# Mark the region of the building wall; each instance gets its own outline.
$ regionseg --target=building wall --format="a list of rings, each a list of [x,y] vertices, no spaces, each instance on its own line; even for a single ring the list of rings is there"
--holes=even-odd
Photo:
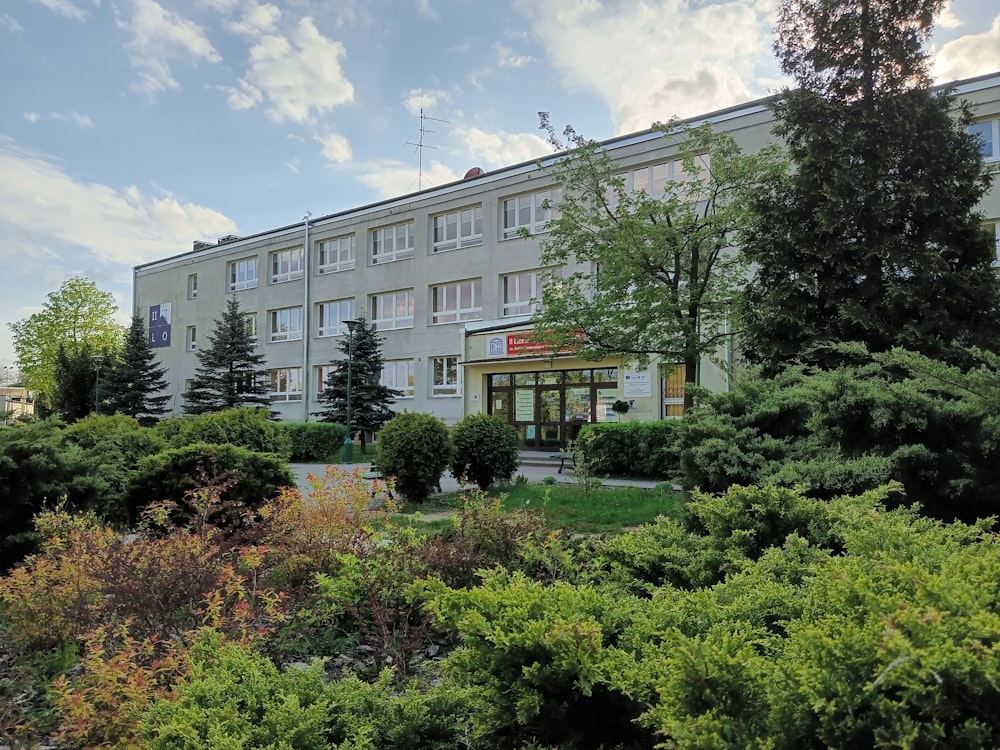
[[[197,243],[194,251],[135,267],[134,307],[149,320],[151,306],[169,305],[170,345],[154,348],[167,371],[174,412],[182,413],[185,381],[193,377],[198,360],[185,341],[190,326],[197,332],[196,345],[204,345],[230,294],[229,264],[244,258],[257,258],[258,286],[236,291],[243,312],[257,314],[258,341],[269,368],[302,368],[305,383],[301,400],[274,402],[281,419],[303,421],[322,408],[315,395],[321,389],[316,368],[342,357],[338,349],[342,335],[319,336],[319,303],[355,297],[357,314],[372,318],[371,296],[394,290],[413,289],[414,311],[412,326],[382,331],[384,359],[413,361],[413,395],[399,400],[395,408],[432,412],[450,423],[485,408],[485,379],[489,372],[526,366],[526,360],[471,363],[486,358],[474,351],[481,345],[479,330],[524,330],[525,316],[504,317],[503,276],[539,268],[540,236],[503,238],[503,200],[552,188],[553,182],[544,164],[524,163],[418,193],[215,244]],[[730,133],[744,150],[753,151],[772,141],[773,118],[762,102],[754,102],[690,120],[694,123],[709,119],[718,130]],[[477,322],[432,322],[432,290],[435,285],[481,278],[483,306]],[[665,161],[677,153],[672,137],[647,130],[604,143],[622,169]],[[432,230],[434,217],[480,205],[483,237],[478,244],[435,253]],[[960,83],[957,94],[971,103],[975,119],[992,123],[992,170],[999,164],[1000,74]],[[413,257],[391,262],[372,262],[372,235],[381,228],[405,222],[412,226]],[[333,273],[319,273],[319,249],[323,241],[349,235],[356,237],[355,268]],[[653,384],[653,396],[637,399],[628,419],[649,419],[663,416],[662,381],[671,363],[653,363],[643,370]],[[458,357],[464,383],[459,395],[435,396],[431,387],[432,362],[437,357]],[[300,306],[305,309],[302,339],[270,342],[268,321],[271,311]],[[305,273],[293,280],[273,282],[269,269],[271,252],[305,247]],[[716,390],[728,387],[727,373],[707,358],[701,362],[700,383]],[[982,203],[985,218],[995,220],[1000,238],[1000,190],[995,185]],[[569,369],[588,366],[561,356],[549,364]],[[724,362],[734,358],[725,345],[712,360]],[[197,297],[189,298],[189,276],[197,274]]]

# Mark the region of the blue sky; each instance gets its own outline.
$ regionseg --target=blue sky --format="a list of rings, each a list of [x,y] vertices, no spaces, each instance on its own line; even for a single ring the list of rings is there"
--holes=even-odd
[[[194,240],[253,233],[301,220],[308,210],[317,216],[417,190],[419,110],[438,120],[426,122],[423,188],[459,179],[469,167],[496,168],[548,153],[537,129],[539,110],[550,111],[555,124],[571,123],[584,136],[603,139],[676,116],[691,116],[765,95],[783,85],[771,49],[775,0],[275,0],[1,0],[0,15],[0,255],[5,283],[0,299],[0,365],[14,364],[8,323],[30,315],[70,275],[83,275],[114,294],[127,322],[133,265],[187,251]],[[1000,71],[1000,8],[995,0],[954,0],[940,19],[934,39],[935,73],[942,81]]]

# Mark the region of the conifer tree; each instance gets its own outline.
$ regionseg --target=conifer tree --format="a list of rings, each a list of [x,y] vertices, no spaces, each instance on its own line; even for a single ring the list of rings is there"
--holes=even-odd
[[[240,310],[238,301],[234,295],[227,300],[227,306],[208,338],[208,345],[196,351],[199,363],[194,377],[184,395],[186,414],[203,414],[231,408],[269,406],[270,402],[264,354],[254,352],[255,344],[248,331]]]
[[[758,197],[754,219],[741,245],[756,272],[746,290],[743,340],[747,357],[773,372],[792,361],[834,367],[844,356],[825,344],[858,341],[875,353],[899,346],[960,365],[967,359],[960,347],[973,345],[996,352],[1000,343],[1000,283],[992,265],[996,257],[975,208],[990,184],[982,169],[979,145],[968,132],[969,110],[946,90],[933,90],[924,46],[943,0],[783,0],[775,48],[783,70],[800,88],[784,92],[775,106],[779,134],[785,141],[795,168],[789,177],[773,181]]]
[[[344,336],[338,347],[346,359],[333,362],[335,368],[326,381],[320,400],[326,404],[323,411],[315,413],[321,421],[346,424],[347,416],[346,412],[348,373],[348,361],[351,361],[351,424],[349,430],[350,435],[360,431],[362,453],[366,451],[365,433],[376,431],[395,415],[389,407],[401,393],[382,384],[381,379],[384,362],[381,350],[383,338],[378,335],[374,326],[361,317],[351,336]]]
[[[53,372],[54,378],[54,389],[52,395],[52,410],[62,419],[67,422],[73,422],[86,416],[94,411],[96,392],[96,371],[92,351],[89,346],[72,347],[60,342],[57,349]]]
[[[133,316],[121,355],[110,362],[106,383],[102,385],[102,394],[106,399],[110,411],[134,417],[143,424],[148,425],[154,422],[167,411],[166,404],[170,400],[170,395],[159,395],[169,384],[164,376],[167,368],[157,367],[156,357],[150,345],[144,320],[137,312]]]

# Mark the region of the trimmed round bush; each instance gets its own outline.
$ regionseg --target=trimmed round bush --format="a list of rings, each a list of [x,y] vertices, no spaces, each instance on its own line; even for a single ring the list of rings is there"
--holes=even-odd
[[[196,443],[167,450],[141,460],[130,482],[127,499],[131,521],[135,521],[149,505],[164,501],[177,504],[171,520],[182,526],[201,513],[207,513],[209,522],[220,527],[237,526],[244,513],[277,496],[281,488],[296,485],[283,457],[268,453],[259,453],[237,446],[206,443]],[[210,507],[199,509],[198,504],[206,501]],[[202,490],[208,497],[198,498]]]
[[[172,448],[197,443],[231,444],[262,453],[274,453],[288,459],[291,454],[291,439],[280,423],[270,420],[268,410],[263,408],[236,408],[205,414],[161,421],[157,426]]]
[[[465,477],[485,491],[495,482],[506,482],[512,479],[519,465],[520,453],[520,443],[516,430],[500,417],[486,414],[475,414],[463,418],[456,426],[453,433],[454,455],[451,464],[451,472],[457,478]]]
[[[451,440],[447,428],[441,420],[431,414],[411,412],[402,412],[384,425],[378,433],[376,459],[377,466],[384,475],[394,477],[396,490],[412,502],[424,502],[439,484],[441,476],[451,460],[452,450]]]

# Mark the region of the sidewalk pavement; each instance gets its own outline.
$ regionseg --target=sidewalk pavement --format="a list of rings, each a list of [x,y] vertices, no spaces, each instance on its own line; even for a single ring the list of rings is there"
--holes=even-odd
[[[542,483],[546,477],[553,477],[559,484],[573,484],[577,482],[571,470],[563,474],[556,473],[558,469],[545,465],[521,464],[515,476],[524,475],[530,483]],[[299,487],[306,486],[306,475],[311,474],[322,476],[325,472],[326,464],[290,463],[289,467],[295,476]],[[655,481],[632,479],[609,479],[602,479],[602,486],[628,486],[652,489],[661,483]],[[459,489],[458,481],[446,470],[440,482],[442,494],[456,493]],[[339,469],[349,472],[356,469],[364,472],[368,470],[369,464],[362,463],[358,464],[333,464]]]

